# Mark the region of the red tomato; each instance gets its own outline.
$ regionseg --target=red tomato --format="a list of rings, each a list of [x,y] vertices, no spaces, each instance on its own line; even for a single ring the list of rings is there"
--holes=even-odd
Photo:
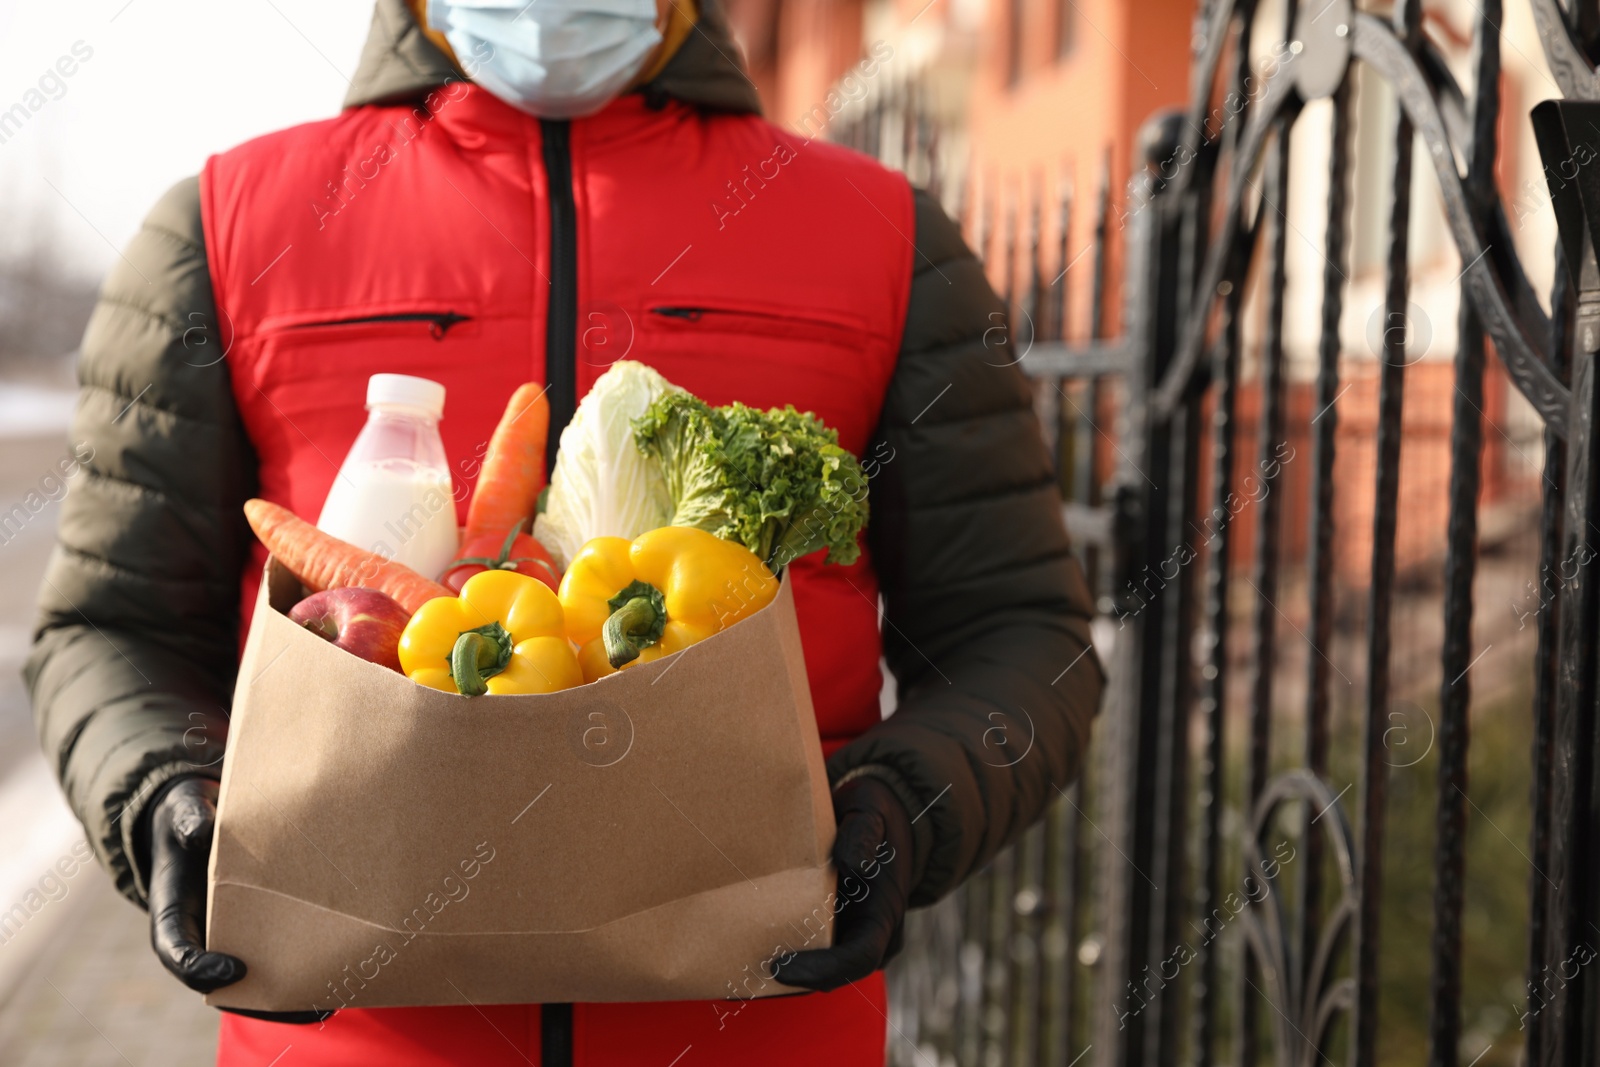
[[[514,531],[511,537],[494,534],[483,534],[463,544],[460,557],[447,568],[440,580],[457,593],[471,576],[491,568],[515,571],[542,581],[553,590],[559,590],[561,575],[546,549],[532,536]]]

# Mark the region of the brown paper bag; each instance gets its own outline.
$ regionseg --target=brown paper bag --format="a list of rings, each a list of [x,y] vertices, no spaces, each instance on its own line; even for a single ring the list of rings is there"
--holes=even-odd
[[[767,978],[777,952],[830,944],[834,875],[828,859],[835,827],[788,581],[768,608],[683,652],[576,689],[547,695],[462,697],[429,689],[326,643],[283,615],[302,592],[295,577],[270,561],[239,672],[210,870],[208,946],[246,961],[248,977],[207,997],[212,1005],[268,1010],[382,1006],[754,997],[794,991]]]

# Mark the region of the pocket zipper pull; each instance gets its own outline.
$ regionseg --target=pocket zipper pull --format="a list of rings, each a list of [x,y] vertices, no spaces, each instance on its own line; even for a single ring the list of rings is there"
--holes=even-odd
[[[453,312],[449,312],[432,317],[429,328],[431,334],[435,340],[442,340],[449,329],[457,324],[468,320],[468,316],[461,315]]]
[[[685,307],[673,306],[671,307],[659,307],[651,309],[652,313],[666,317],[690,321],[698,321],[704,313],[704,309],[695,307]]]

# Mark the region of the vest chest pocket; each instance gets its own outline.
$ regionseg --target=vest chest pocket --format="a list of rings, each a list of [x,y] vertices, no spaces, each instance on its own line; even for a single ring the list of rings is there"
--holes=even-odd
[[[858,455],[876,423],[895,357],[890,340],[847,313],[828,309],[768,307],[668,296],[646,305],[638,335],[639,355],[675,383],[718,405],[736,400],[760,408],[792,406],[814,412],[839,433],[841,445]]]
[[[326,309],[273,317],[263,322],[252,359],[242,368],[250,381],[285,416],[349,410],[360,425],[367,379],[377,373],[409,374],[441,381],[449,389],[461,382],[460,371],[471,357],[492,349],[483,321],[469,308],[447,305],[438,307],[366,310]]]
[[[433,339],[442,340],[450,329],[460,324],[472,322],[472,317],[453,311],[435,312],[406,312],[390,314],[353,316],[291,324],[286,329],[299,331],[312,330],[329,330],[347,333],[359,327],[365,327],[409,333],[411,324],[424,327]]]
[[[480,317],[475,308],[454,302],[422,307],[335,309],[267,319],[255,337],[232,354],[235,394],[250,437],[259,455],[263,484],[277,487],[278,499],[314,516],[338,466],[366,419],[365,401],[368,379],[378,373],[408,374],[440,382],[446,389],[445,413],[439,425],[454,476],[463,486],[474,480],[481,450],[515,387],[540,375],[528,318]]]
[[[864,323],[840,316],[724,306],[691,302],[652,305],[647,310],[647,329],[683,335],[730,333],[829,343],[850,347],[864,347],[870,339]]]

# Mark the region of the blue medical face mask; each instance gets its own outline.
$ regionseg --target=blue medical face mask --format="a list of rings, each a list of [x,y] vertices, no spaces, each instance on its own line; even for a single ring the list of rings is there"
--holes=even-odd
[[[543,118],[572,118],[593,114],[617,97],[637,74],[660,41],[655,0],[428,0],[427,15],[429,26],[442,32],[462,62],[473,64],[468,73],[476,83],[510,105]]]

